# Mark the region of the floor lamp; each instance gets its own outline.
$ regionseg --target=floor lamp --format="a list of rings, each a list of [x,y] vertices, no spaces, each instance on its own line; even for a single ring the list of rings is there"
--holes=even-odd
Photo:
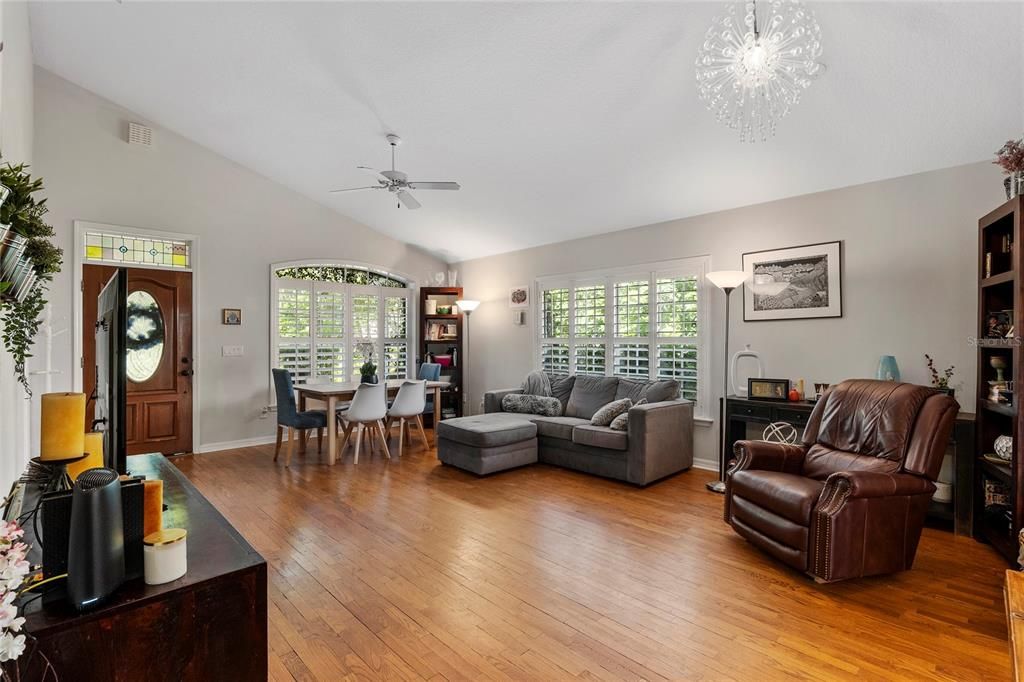
[[[468,361],[469,357],[469,319],[472,313],[479,305],[481,301],[473,300],[457,300],[456,304],[460,310],[466,315],[465,331],[464,335],[465,339],[465,344],[462,361],[464,366],[463,373],[463,394],[464,404],[468,404],[470,412],[472,410],[472,405],[465,402],[465,397],[469,396],[468,387],[469,365]]]
[[[725,413],[726,401],[729,389],[728,383],[729,361],[728,347],[730,318],[730,296],[733,290],[741,286],[746,278],[746,273],[742,271],[714,271],[706,274],[706,278],[717,287],[725,292],[726,301],[725,318],[725,337],[723,361],[724,372],[723,383],[723,392],[720,405],[719,424],[720,445],[719,462],[719,480],[707,482],[706,487],[713,492],[720,493],[725,493],[725,474],[728,461],[726,440],[727,434],[725,423],[726,417]]]

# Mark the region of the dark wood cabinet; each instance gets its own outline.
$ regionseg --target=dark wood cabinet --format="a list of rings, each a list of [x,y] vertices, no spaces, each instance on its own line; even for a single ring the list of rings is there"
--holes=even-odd
[[[961,412],[957,417],[951,438],[951,445],[954,449],[953,484],[954,500],[950,503],[932,502],[929,511],[929,519],[951,525],[957,534],[971,535],[972,531],[972,496],[975,431],[975,415]],[[772,423],[783,422],[790,423],[801,434],[816,403],[806,401],[794,402],[771,401],[729,396],[726,405],[727,451],[731,453],[734,442],[747,438],[747,427],[752,424],[762,428]]]
[[[39,649],[54,667],[60,680],[101,681],[266,680],[268,675],[267,566],[265,561],[204,497],[164,456],[160,455],[140,455],[127,457],[130,473],[164,480],[165,526],[187,528],[188,573],[180,579],[163,585],[147,586],[141,578],[125,583],[101,608],[80,615],[63,600],[34,601],[26,606],[26,630],[38,639]],[[28,657],[29,667],[22,680],[41,679],[40,657]]]

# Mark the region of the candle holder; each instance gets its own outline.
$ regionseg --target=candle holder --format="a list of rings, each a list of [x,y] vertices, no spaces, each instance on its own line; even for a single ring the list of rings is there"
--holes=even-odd
[[[67,471],[67,465],[81,461],[87,457],[88,452],[74,457],[57,460],[44,460],[39,457],[30,458],[28,469],[22,477],[23,482],[36,484],[42,493],[71,490],[73,483]]]

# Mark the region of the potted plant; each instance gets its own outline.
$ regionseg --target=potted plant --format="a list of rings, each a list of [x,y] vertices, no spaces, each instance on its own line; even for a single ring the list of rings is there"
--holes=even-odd
[[[929,371],[931,375],[931,384],[937,389],[949,395],[950,397],[954,397],[955,390],[949,386],[949,382],[954,373],[955,367],[951,365],[940,373],[935,367],[933,359],[927,354],[925,354]]]
[[[62,262],[62,251],[49,241],[55,231],[42,219],[47,212],[46,199],[37,199],[33,196],[43,189],[42,180],[31,176],[27,171],[28,165],[7,163],[0,166],[0,265],[0,317],[3,323],[2,341],[14,360],[16,378],[31,395],[26,373],[26,361],[31,355],[31,347],[40,324],[48,284],[60,269]]]
[[[360,354],[367,359],[360,367],[361,383],[374,384],[378,383],[378,378],[376,374],[377,366],[373,361],[373,344],[369,343],[359,343],[358,347]]]
[[[1008,140],[996,153],[996,158],[993,163],[1000,166],[1007,176],[1004,180],[1007,199],[1011,199],[1024,193],[1024,137],[1019,140]]]

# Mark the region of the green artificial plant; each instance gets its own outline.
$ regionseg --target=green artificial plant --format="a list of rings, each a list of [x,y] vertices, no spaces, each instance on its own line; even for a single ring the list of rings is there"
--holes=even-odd
[[[47,211],[46,199],[36,199],[35,194],[43,190],[42,180],[29,175],[27,164],[0,164],[0,183],[10,191],[0,207],[0,224],[9,226],[12,232],[28,240],[23,256],[29,260],[38,279],[34,289],[21,303],[9,297],[0,297],[0,317],[3,323],[2,342],[14,360],[16,378],[30,395],[31,391],[26,374],[26,361],[31,355],[31,348],[41,322],[41,314],[45,306],[47,286],[62,266],[63,251],[52,244],[50,239],[56,233],[43,219]],[[12,286],[10,282],[0,282],[0,295]]]

